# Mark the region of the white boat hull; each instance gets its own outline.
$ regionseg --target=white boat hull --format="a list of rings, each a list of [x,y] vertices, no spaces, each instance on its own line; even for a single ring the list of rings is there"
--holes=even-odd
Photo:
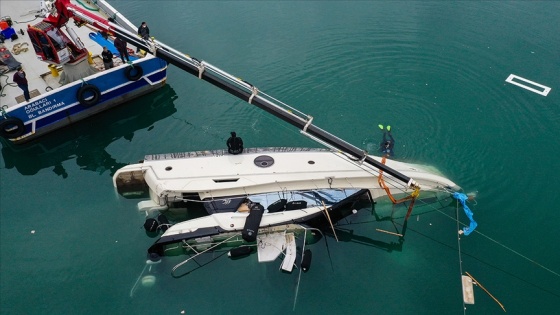
[[[114,185],[121,194],[126,195],[128,187],[147,189],[149,193],[152,207],[160,209],[174,202],[192,198],[200,200],[217,200],[230,197],[282,191],[336,189],[361,188],[369,189],[374,199],[385,196],[386,192],[378,183],[378,170],[368,165],[356,163],[341,153],[320,149],[284,148],[268,148],[246,149],[244,153],[239,155],[231,155],[222,150],[192,152],[161,155],[150,155],[141,163],[129,165],[118,170],[113,178]],[[458,186],[446,178],[422,166],[390,160],[386,160],[386,165],[414,179],[421,186],[421,191],[430,191],[459,190]],[[383,178],[394,195],[408,194],[413,191],[406,184],[396,180],[392,176],[383,174]],[[269,165],[263,167],[256,164],[263,161]],[[380,162],[381,158],[371,156]],[[150,210],[145,205],[142,210]]]

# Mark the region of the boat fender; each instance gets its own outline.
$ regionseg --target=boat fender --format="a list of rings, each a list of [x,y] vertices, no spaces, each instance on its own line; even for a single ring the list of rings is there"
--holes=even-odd
[[[124,73],[127,79],[131,81],[138,81],[143,75],[143,69],[141,66],[135,65],[131,65],[125,69]]]
[[[147,218],[144,224],[144,227],[147,232],[155,232],[157,229],[159,224],[158,223],[156,219],[152,218]]]
[[[99,100],[101,95],[99,88],[94,85],[90,84],[85,84],[79,88],[77,94],[77,98],[80,104],[87,107],[92,106],[98,103]]]
[[[304,252],[301,264],[302,271],[306,272],[309,270],[311,262],[312,257],[312,253],[311,250],[308,249],[304,251]]]
[[[148,253],[148,257],[149,261],[154,262],[159,262],[161,259],[160,255],[158,253],[152,252],[150,253]]]
[[[256,241],[257,234],[260,224],[264,211],[264,207],[258,203],[253,203],[250,207],[250,211],[245,223],[242,233],[242,238],[248,242],[252,242]]]
[[[228,257],[232,258],[236,258],[245,256],[249,255],[252,251],[252,248],[248,246],[240,246],[229,251],[228,253]]]
[[[285,208],[287,201],[286,199],[280,199],[276,201],[268,206],[267,209],[269,212],[270,213],[278,212],[286,210],[285,209]]]
[[[7,117],[7,118],[0,120],[0,136],[7,139],[13,139],[23,135],[25,131],[25,127],[23,122],[19,118],[13,117]]]
[[[157,220],[159,223],[158,229],[159,227],[164,233],[171,225],[168,220],[166,216],[164,214],[160,214],[157,218]]]
[[[307,202],[304,200],[297,200],[295,201],[291,201],[286,204],[286,210],[294,210],[303,209],[307,208]]]

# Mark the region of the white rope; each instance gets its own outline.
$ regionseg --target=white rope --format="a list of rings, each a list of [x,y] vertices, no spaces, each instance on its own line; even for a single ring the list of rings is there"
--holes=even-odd
[[[313,117],[309,115],[308,118],[308,120],[303,129],[303,132],[307,132],[308,127],[312,124],[313,118]]]
[[[251,89],[252,93],[248,100],[248,104],[249,103],[251,104],[254,97],[258,94],[259,90],[256,87],[252,86]]]
[[[198,66],[199,73],[198,78],[201,79],[202,77],[202,75],[205,70],[205,64],[202,62],[201,61],[199,68]]]

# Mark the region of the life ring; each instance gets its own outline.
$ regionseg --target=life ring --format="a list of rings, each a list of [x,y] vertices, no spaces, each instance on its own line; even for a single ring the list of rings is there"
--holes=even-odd
[[[132,66],[126,68],[125,71],[125,75],[128,80],[133,81],[138,81],[143,75],[143,68],[137,65],[130,65]]]
[[[15,117],[8,117],[0,121],[0,136],[7,139],[13,139],[23,135],[25,131],[25,127],[23,121]]]
[[[95,105],[99,100],[101,93],[99,89],[95,85],[89,84],[85,84],[79,88],[77,94],[77,98],[80,104],[87,107]]]

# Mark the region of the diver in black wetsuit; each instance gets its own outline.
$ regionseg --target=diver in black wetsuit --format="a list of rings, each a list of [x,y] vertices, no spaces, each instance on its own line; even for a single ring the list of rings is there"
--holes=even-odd
[[[391,126],[387,126],[387,132],[383,131],[383,139],[380,145],[380,149],[379,149],[383,154],[384,156],[388,157],[392,157],[394,156],[394,152],[393,150],[395,142],[390,130],[391,130]],[[380,129],[384,130],[383,129],[382,125],[379,125]],[[387,134],[389,138],[388,140],[387,138]]]
[[[231,136],[227,141],[228,153],[236,155],[242,153],[243,149],[243,140],[239,137],[236,136],[236,132],[231,132]]]

